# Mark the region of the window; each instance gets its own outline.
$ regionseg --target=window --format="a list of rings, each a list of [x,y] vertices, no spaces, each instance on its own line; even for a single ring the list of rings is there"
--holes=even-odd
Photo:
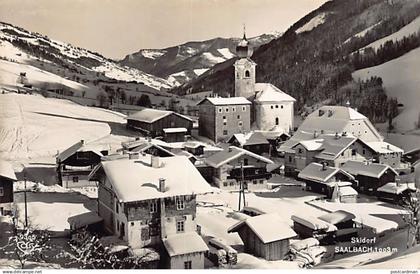
[[[228,131],[227,130],[223,130],[223,135],[228,135]]]
[[[72,179],[74,183],[77,183],[78,181],[78,176],[74,176]]]
[[[237,115],[237,119],[240,119],[242,117],[239,115]]]
[[[279,106],[277,105],[275,105],[275,108],[279,108]]]
[[[223,109],[222,111],[222,108],[218,108],[218,112],[221,113],[222,113]]]
[[[352,156],[356,156],[356,149],[352,149]]]
[[[262,184],[264,183],[264,180],[260,180],[259,183]]]
[[[228,186],[228,184],[225,180],[225,182],[223,182],[223,186],[226,187]]]
[[[244,160],[244,165],[247,166],[248,164],[248,159],[246,157]]]
[[[292,162],[292,156],[289,156],[289,162]]]
[[[176,229],[177,233],[186,231],[184,229],[184,220],[178,220],[176,223]]]
[[[281,109],[285,108],[283,107],[285,106],[281,105]]]
[[[253,180],[253,184],[256,185],[257,184],[257,180]]]
[[[115,209],[116,213],[119,213],[119,203],[115,203]]]
[[[245,73],[245,77],[249,78],[250,77],[250,73],[249,70],[246,70]]]
[[[4,196],[4,188],[2,187],[0,187],[0,197]]]
[[[134,226],[134,222],[131,222],[131,226]]]
[[[242,109],[243,112],[247,111],[246,110],[246,106],[243,106]]]
[[[192,269],[192,261],[185,261],[184,264],[184,269]]]
[[[300,147],[298,150],[299,155],[300,154],[304,153],[303,152],[303,151]]]
[[[362,151],[363,156],[364,154],[365,156],[366,151],[364,148]]]
[[[236,112],[236,107],[232,107],[232,112]]]
[[[177,197],[176,200],[176,204],[177,210],[183,210],[185,207],[184,198],[182,197]]]
[[[229,108],[227,107],[225,110],[226,114],[227,113],[229,112]]]
[[[156,213],[157,211],[157,207],[158,209],[157,205],[157,201],[151,201],[149,205],[150,209],[150,213]]]
[[[277,116],[275,119],[275,125],[279,125],[279,119]]]
[[[242,120],[241,122],[240,120],[238,123],[238,126],[242,126],[243,124]]]
[[[273,105],[271,105],[271,109],[275,108],[273,106]]]

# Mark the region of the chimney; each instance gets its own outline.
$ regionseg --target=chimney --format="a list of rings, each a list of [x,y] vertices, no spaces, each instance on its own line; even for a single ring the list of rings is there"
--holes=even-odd
[[[342,132],[342,136],[344,137],[347,136],[347,132]]]
[[[165,184],[165,180],[166,181],[164,178],[159,178],[159,191],[161,192],[165,192],[165,186],[166,188]]]
[[[327,166],[326,162],[322,162],[322,171],[323,171],[327,170]]]
[[[318,137],[318,134],[316,130],[315,129],[313,137],[316,138]]]
[[[151,158],[151,167],[154,168],[159,168],[160,166],[160,158],[157,156],[152,155]]]
[[[328,110],[328,117],[331,117],[333,115],[333,111],[332,110]]]
[[[233,147],[229,147],[228,150],[230,152],[232,152],[233,149],[231,148]]]
[[[323,116],[324,112],[324,111],[320,109],[318,112],[319,117]]]
[[[387,150],[390,150],[390,146],[391,145],[387,144]]]
[[[80,141],[82,145],[85,143],[83,139],[81,140]]]
[[[140,140],[140,137],[135,137],[136,142],[137,141]]]
[[[335,139],[339,139],[340,137],[337,131],[335,134]]]

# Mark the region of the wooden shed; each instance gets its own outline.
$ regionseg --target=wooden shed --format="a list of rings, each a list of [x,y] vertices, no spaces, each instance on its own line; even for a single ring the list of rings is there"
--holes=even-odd
[[[353,237],[357,237],[358,233],[357,225],[356,225],[355,221],[356,216],[349,212],[343,210],[339,210],[334,212],[328,213],[317,218],[328,223],[335,226],[337,229],[334,236],[336,241],[349,241]]]
[[[278,214],[272,213],[247,218],[246,220],[241,221],[228,229],[228,233],[232,233],[237,232],[244,243],[244,252],[269,260],[282,260],[289,251],[290,239],[296,237],[297,235],[290,227],[288,224],[284,222]]]
[[[163,129],[168,128],[183,128],[187,129],[187,134],[191,134],[191,130],[193,127],[193,120],[188,117],[172,111],[161,110],[145,108],[135,113],[134,113],[127,117],[127,128],[129,128],[140,131],[144,134],[152,137],[161,136],[165,135]]]
[[[337,229],[336,226],[324,221],[314,217],[310,216],[292,215],[293,224],[293,228],[301,238],[309,238],[313,237],[319,240],[334,234]]]

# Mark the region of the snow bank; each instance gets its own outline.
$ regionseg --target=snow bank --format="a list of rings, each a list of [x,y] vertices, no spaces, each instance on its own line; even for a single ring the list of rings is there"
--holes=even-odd
[[[230,59],[235,57],[235,55],[228,49],[230,48],[224,48],[216,50],[221,54],[227,59]]]
[[[155,59],[160,57],[164,55],[167,52],[164,50],[142,50],[141,53],[144,57],[151,59]]]
[[[198,76],[199,76],[204,73],[209,69],[207,68],[204,68],[200,69],[194,69],[194,73]]]
[[[310,31],[322,24],[325,23],[327,13],[321,13],[314,17],[307,23],[306,24],[295,31],[297,34]]]
[[[225,59],[221,57],[216,56],[209,52],[206,52],[202,54],[203,58],[207,59],[210,63],[215,64],[220,63],[225,61]]]

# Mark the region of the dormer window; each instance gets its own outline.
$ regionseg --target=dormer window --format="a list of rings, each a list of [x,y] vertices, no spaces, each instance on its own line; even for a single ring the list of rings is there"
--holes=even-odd
[[[185,208],[185,203],[183,197],[177,197],[176,200],[176,204],[177,210],[184,210]]]

